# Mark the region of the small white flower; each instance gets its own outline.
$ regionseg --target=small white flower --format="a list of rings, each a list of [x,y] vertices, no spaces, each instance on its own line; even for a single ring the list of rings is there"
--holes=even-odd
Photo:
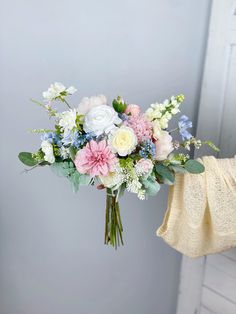
[[[165,117],[163,116],[159,121],[161,129],[165,129],[168,128],[168,122],[169,120]]]
[[[67,148],[63,146],[62,147],[61,146],[59,150],[60,156],[63,158],[61,159],[66,159],[70,156],[70,152],[69,148]]]
[[[111,107],[106,105],[100,105],[94,107],[85,115],[83,128],[84,127],[84,132],[91,132],[98,136],[104,133],[108,134],[111,130],[115,128],[118,123],[119,125],[122,121],[118,116],[117,112]]]
[[[174,116],[176,114],[181,111],[179,109],[175,107],[175,108],[172,109],[171,112]]]
[[[125,126],[120,126],[122,127],[118,128],[111,133],[108,141],[111,148],[114,153],[118,153],[121,156],[125,156],[131,153],[135,148],[137,144],[137,138],[132,128]]]
[[[76,128],[76,120],[77,114],[76,109],[70,109],[70,110],[62,112],[63,113],[58,114],[59,121],[58,123],[61,128],[66,132],[71,131],[75,126]]]
[[[76,89],[72,86],[66,89],[66,88],[63,84],[59,82],[55,82],[54,84],[51,84],[47,91],[43,92],[43,97],[48,101],[52,101],[60,97],[63,99],[65,96],[70,95],[71,95],[76,92]]]
[[[71,86],[70,87],[66,89],[66,92],[70,95],[74,94],[77,90],[75,87]]]
[[[78,110],[80,113],[85,115],[86,114],[94,107],[103,105],[107,105],[107,100],[105,96],[103,95],[99,95],[97,96],[93,96],[89,98],[90,97],[84,97],[81,101],[78,107]]]
[[[161,126],[159,120],[155,119],[157,120],[155,120],[152,122],[153,130],[153,137],[156,139],[160,136],[161,132]]]
[[[55,158],[53,152],[53,147],[51,143],[47,140],[43,141],[42,140],[41,147],[41,148],[44,154],[45,154],[44,159],[46,161],[50,163],[54,163],[55,162]]]

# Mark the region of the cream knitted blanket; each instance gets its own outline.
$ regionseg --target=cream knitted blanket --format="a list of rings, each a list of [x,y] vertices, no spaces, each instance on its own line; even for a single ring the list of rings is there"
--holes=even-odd
[[[168,208],[162,225],[157,231],[157,235],[160,236],[171,246],[182,253],[190,257],[197,257],[226,250],[236,245],[236,157],[229,159],[216,159],[212,156],[199,159],[205,165],[205,172],[201,174],[176,174],[176,184],[170,187],[168,201]]]

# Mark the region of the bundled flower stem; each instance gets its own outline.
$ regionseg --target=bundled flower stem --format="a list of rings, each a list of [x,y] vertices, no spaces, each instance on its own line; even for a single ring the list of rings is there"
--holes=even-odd
[[[108,188],[106,191],[106,207],[105,228],[105,239],[104,243],[107,245],[111,245],[116,248],[121,244],[123,245],[123,238],[122,236],[123,228],[121,220],[119,204],[117,198],[117,194],[116,190],[115,192]]]

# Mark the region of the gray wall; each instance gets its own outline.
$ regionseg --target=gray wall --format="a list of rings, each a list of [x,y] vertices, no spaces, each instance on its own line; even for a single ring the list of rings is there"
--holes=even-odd
[[[1,2],[0,25],[1,52],[0,56],[1,138],[1,155],[0,266],[0,314],[145,314],[175,314],[181,255],[170,248],[160,239],[155,236],[155,230],[161,223],[166,206],[167,188],[163,188],[159,195],[144,202],[140,201],[133,195],[126,195],[121,202],[124,227],[125,246],[116,251],[103,245],[104,217],[104,194],[91,188],[85,188],[76,195],[72,193],[67,182],[54,176],[48,168],[38,169],[26,175],[19,175],[23,167],[17,160],[18,151],[35,151],[40,143],[38,136],[27,133],[28,129],[46,127],[50,125],[44,112],[29,101],[30,97],[40,99],[41,93],[51,82],[58,81],[78,87],[79,91],[73,99],[76,105],[82,96],[103,93],[111,99],[120,93],[129,102],[142,104],[143,109],[153,101],[181,92],[185,93],[187,100],[182,109],[184,113],[196,120],[210,2],[206,0],[130,0],[112,1],[108,0],[94,1],[62,0],[20,1],[6,0]]]

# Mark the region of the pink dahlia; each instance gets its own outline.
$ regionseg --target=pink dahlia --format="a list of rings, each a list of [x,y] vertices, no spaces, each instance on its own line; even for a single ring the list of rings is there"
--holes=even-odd
[[[85,147],[77,152],[74,162],[77,170],[83,174],[88,174],[92,176],[100,175],[107,176],[109,172],[113,170],[114,165],[117,161],[116,156],[112,153],[110,149],[107,145],[105,139],[97,143],[95,140],[91,140]]]
[[[129,116],[128,120],[124,121],[124,125],[128,126],[128,127],[132,128],[136,135],[138,140],[138,143],[140,143],[146,140],[151,139],[153,133],[152,126],[151,122],[145,117],[145,115],[140,113],[140,114],[132,116],[133,115]]]

